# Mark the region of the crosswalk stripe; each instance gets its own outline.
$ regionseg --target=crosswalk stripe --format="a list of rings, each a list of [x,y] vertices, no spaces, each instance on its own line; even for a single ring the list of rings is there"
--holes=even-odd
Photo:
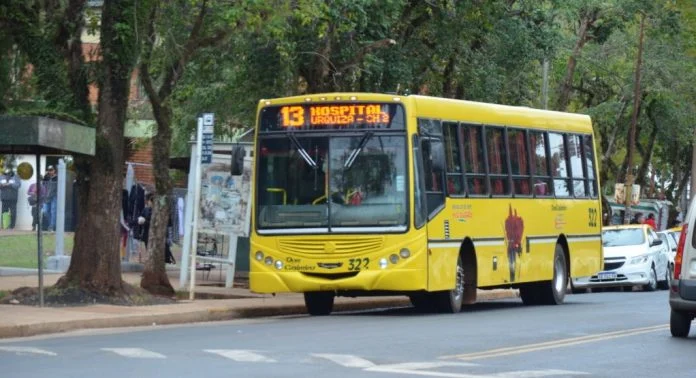
[[[333,362],[345,367],[358,368],[370,368],[376,365],[370,361],[354,355],[342,354],[320,354],[312,353],[311,355],[315,357],[327,359]]]
[[[164,359],[167,357],[165,355],[155,352],[140,348],[101,348],[101,350],[115,353],[122,356],[130,358],[136,358],[151,359],[155,358]]]
[[[0,351],[11,352],[21,354],[38,354],[50,356],[57,356],[57,354],[53,352],[37,348],[31,347],[26,347],[0,346]]]
[[[278,362],[271,358],[267,357],[252,350],[236,350],[214,349],[210,349],[208,350],[204,350],[205,352],[219,355],[232,360],[239,362],[258,362],[273,363]]]

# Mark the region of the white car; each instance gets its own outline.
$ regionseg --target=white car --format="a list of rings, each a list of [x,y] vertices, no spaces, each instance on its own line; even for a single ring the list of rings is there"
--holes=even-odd
[[[678,241],[675,237],[673,232],[666,230],[663,231],[658,231],[657,234],[659,238],[663,241],[663,244],[667,245],[669,253],[668,256],[668,267],[670,270],[670,275],[669,273],[670,279],[674,268],[674,260],[677,250],[677,245]]]
[[[670,281],[669,256],[670,252],[667,247],[649,225],[641,224],[603,227],[602,238],[604,261],[604,269],[593,276],[574,278],[572,282],[573,290],[604,287],[621,287],[625,290],[631,291],[633,286],[640,285],[644,291],[653,291],[658,288],[667,289]]]

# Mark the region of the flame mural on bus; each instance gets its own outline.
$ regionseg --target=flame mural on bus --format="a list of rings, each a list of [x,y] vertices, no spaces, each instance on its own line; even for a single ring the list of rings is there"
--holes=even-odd
[[[509,208],[509,214],[505,221],[505,242],[507,247],[507,251],[509,263],[510,277],[510,282],[514,282],[516,277],[516,263],[522,252],[522,237],[524,230],[524,223],[523,218],[517,215],[517,210],[514,211],[510,203]]]

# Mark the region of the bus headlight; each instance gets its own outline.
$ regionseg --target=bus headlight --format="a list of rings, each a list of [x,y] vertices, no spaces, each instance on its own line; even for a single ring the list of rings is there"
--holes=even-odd
[[[271,256],[267,256],[264,260],[265,264],[268,265],[272,265],[273,263],[273,258]]]
[[[395,254],[391,254],[393,255],[390,255],[389,259],[392,264],[394,264],[398,263],[399,259],[399,256]]]
[[[410,257],[410,250],[406,248],[402,248],[399,253],[400,257],[405,259],[406,258]]]
[[[258,261],[262,261],[264,256],[263,252],[259,251],[258,250],[255,254],[255,259]]]
[[[381,258],[379,261],[379,267],[382,269],[386,269],[388,265],[388,260],[385,258]]]
[[[275,262],[275,266],[277,270],[282,270],[283,266],[283,262],[280,260],[276,260]]]

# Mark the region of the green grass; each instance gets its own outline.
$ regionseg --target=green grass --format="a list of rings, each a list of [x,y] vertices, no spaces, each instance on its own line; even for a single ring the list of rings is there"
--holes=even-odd
[[[38,268],[38,263],[37,250],[38,250],[36,234],[25,234],[23,235],[6,235],[0,236],[0,267],[31,268]],[[55,247],[55,234],[45,234],[42,239],[42,246],[44,258],[54,255]],[[64,236],[64,251],[65,255],[70,255],[73,247],[73,233],[66,233]]]

